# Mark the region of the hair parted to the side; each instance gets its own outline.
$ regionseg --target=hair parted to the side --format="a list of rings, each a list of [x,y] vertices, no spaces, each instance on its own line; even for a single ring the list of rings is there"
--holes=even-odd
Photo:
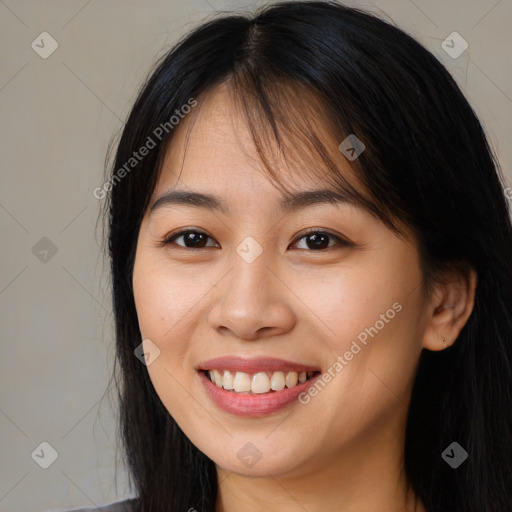
[[[410,228],[419,242],[426,294],[441,270],[449,265],[477,270],[478,281],[473,312],[453,346],[438,352],[423,351],[413,389],[406,430],[404,465],[408,483],[430,512],[507,512],[512,510],[512,230],[501,173],[477,117],[449,73],[435,57],[404,32],[370,14],[329,1],[274,3],[252,16],[228,15],[203,24],[185,37],[161,60],[142,88],[125,125],[108,179],[126,163],[152,132],[194,97],[198,101],[218,84],[228,83],[235,101],[248,123],[270,178],[275,178],[268,156],[272,140],[292,159],[301,147],[300,158],[316,158],[318,172],[349,197],[366,207],[393,230],[401,222]],[[108,224],[108,248],[111,265],[118,365],[114,372],[120,400],[120,433],[126,459],[142,511],[183,510],[214,512],[217,494],[216,465],[190,442],[162,404],[153,387],[145,366],[133,355],[141,340],[133,294],[132,273],[139,227],[157,179],[164,153],[175,133],[171,129],[137,165],[111,188],[105,210]],[[313,118],[325,124],[337,141],[354,132],[367,148],[352,166],[364,192],[358,191],[346,181],[330,156],[337,148],[328,147],[310,123]],[[440,453],[455,440],[470,454],[456,471],[445,463]],[[299,115],[307,105],[314,105],[313,114]]]

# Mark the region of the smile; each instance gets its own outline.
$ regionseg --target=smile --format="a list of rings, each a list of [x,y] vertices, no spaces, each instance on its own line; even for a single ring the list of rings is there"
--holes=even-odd
[[[216,406],[229,413],[242,416],[257,417],[277,412],[289,406],[294,402],[298,402],[298,396],[309,388],[321,375],[320,369],[313,367],[273,358],[263,358],[247,359],[236,356],[227,356],[207,361],[197,367],[198,374],[208,396]]]
[[[266,372],[262,371],[251,374],[244,372],[231,372],[227,370],[219,370],[216,369],[207,371],[207,375],[213,383],[225,390],[240,393],[262,394],[271,392],[280,391],[285,388],[292,388],[301,383],[305,382],[313,376],[315,372],[310,371],[308,372],[303,371],[298,373],[294,371],[288,372],[282,371]]]

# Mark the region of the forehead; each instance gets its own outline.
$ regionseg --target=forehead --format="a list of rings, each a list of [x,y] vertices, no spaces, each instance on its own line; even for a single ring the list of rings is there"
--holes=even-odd
[[[268,180],[267,165],[286,189],[297,190],[304,188],[328,186],[329,170],[319,154],[305,143],[305,138],[318,139],[330,154],[347,181],[357,188],[357,180],[351,167],[338,149],[339,142],[319,116],[309,98],[293,105],[287,101],[278,114],[278,121],[283,121],[279,115],[283,113],[285,131],[278,127],[280,139],[279,146],[270,126],[261,112],[256,111],[254,105],[240,104],[231,87],[223,83],[201,96],[197,107],[180,121],[165,152],[156,191],[171,187],[181,181],[191,184],[202,184],[210,187],[235,188],[245,182],[255,183]],[[251,109],[250,116],[255,123],[250,126],[245,109]],[[257,131],[256,138],[259,148],[256,144],[253,129]],[[303,102],[305,110],[298,113]]]

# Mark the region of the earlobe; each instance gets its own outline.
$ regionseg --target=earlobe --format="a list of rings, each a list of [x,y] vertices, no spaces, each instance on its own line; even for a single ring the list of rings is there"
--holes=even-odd
[[[472,268],[463,273],[454,271],[445,277],[442,284],[436,285],[436,289],[432,294],[432,299],[427,311],[428,317],[422,345],[425,349],[433,351],[440,351],[454,344],[461,331],[468,320],[473,310],[477,279],[476,271]]]

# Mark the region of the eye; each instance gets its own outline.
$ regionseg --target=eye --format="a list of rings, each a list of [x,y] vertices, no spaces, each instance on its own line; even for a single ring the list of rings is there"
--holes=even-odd
[[[199,249],[205,247],[212,247],[212,245],[207,245],[206,242],[208,239],[213,240],[212,238],[205,233],[201,231],[192,229],[186,229],[188,230],[181,231],[175,234],[172,234],[162,241],[162,245],[174,244],[186,248],[195,249]],[[183,237],[183,244],[176,244],[175,241]]]
[[[305,239],[305,246],[299,249],[311,249],[315,251],[324,250],[329,248],[337,244],[329,244],[329,238],[333,241],[337,242],[338,245],[346,246],[350,246],[351,244],[345,240],[338,236],[328,232],[324,231],[316,230],[312,230],[303,235],[299,238],[293,243],[295,244]]]
[[[207,247],[215,247],[219,245],[215,243],[209,245],[207,242],[214,239],[202,231],[195,229],[187,229],[168,236],[161,243],[162,246],[172,244],[189,249],[201,249]],[[295,241],[292,245],[297,244],[304,240],[305,247],[298,247],[302,250],[307,249],[318,251],[328,249],[337,244],[343,246],[352,246],[349,242],[336,235],[325,231],[317,230],[313,230],[304,234]],[[176,243],[178,239],[183,239],[183,243]]]

